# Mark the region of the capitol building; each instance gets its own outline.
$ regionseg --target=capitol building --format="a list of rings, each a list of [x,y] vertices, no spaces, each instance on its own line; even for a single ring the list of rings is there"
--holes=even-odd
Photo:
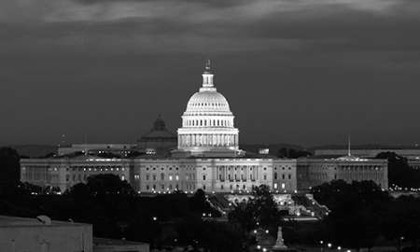
[[[140,137],[136,144],[80,144],[59,148],[58,155],[50,158],[30,158],[21,160],[21,181],[37,185],[54,187],[64,191],[76,184],[86,182],[89,176],[107,173],[114,174],[127,181],[140,193],[164,193],[178,190],[189,192],[201,189],[207,192],[226,193],[249,192],[254,186],[267,185],[273,192],[288,193],[306,190],[313,186],[336,179],[343,179],[347,181],[373,180],[384,189],[388,189],[387,168],[387,160],[361,159],[351,157],[336,159],[285,159],[259,154],[248,153],[240,149],[239,140],[239,130],[235,128],[234,117],[227,99],[217,91],[214,81],[214,75],[209,60],[202,75],[202,84],[198,91],[190,97],[182,117],[182,127],[177,130],[177,134],[168,130],[161,116],[156,120],[151,131]]]

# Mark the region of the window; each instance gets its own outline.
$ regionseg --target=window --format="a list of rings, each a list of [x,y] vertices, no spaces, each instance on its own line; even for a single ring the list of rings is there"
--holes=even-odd
[[[203,180],[206,180],[206,175],[203,175]]]
[[[172,181],[173,178],[171,174],[169,177],[170,182],[171,181]]]
[[[221,188],[222,191],[224,189],[224,185],[221,185],[220,189]]]
[[[278,186],[277,183],[274,183],[274,189],[277,189]]]
[[[163,173],[161,173],[161,180],[164,180],[165,176],[165,174]]]
[[[206,188],[206,185],[203,185],[203,190],[207,189]]]
[[[285,177],[285,174],[282,174],[282,178],[284,181]]]
[[[149,180],[149,174],[146,175],[146,180]]]
[[[267,176],[268,175],[264,174],[264,180],[267,180]]]
[[[156,180],[156,175],[154,173],[153,178],[153,180]]]
[[[291,179],[291,174],[289,174],[288,177],[288,179]]]
[[[146,190],[149,190],[150,186],[149,188],[149,185],[146,185]]]
[[[275,172],[274,175],[274,179],[277,180],[277,172]]]
[[[135,174],[134,177],[137,181],[140,177],[138,174]]]
[[[175,176],[177,181],[179,180],[179,176],[177,175]]]

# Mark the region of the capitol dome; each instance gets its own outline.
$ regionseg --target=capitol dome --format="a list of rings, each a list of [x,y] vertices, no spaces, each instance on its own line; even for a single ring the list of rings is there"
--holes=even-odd
[[[228,153],[236,155],[238,148],[238,129],[234,127],[234,118],[227,100],[214,86],[213,79],[214,75],[210,66],[210,61],[208,61],[204,72],[202,75],[204,81],[199,91],[192,95],[188,102],[187,107],[182,116],[182,128],[178,128],[178,150],[190,152],[191,154],[202,155],[212,153],[216,156]]]
[[[215,113],[229,113],[231,114],[228,102],[224,96],[216,91],[201,91],[203,92],[198,92],[193,95],[190,99],[187,106],[185,113],[200,113],[204,112]]]

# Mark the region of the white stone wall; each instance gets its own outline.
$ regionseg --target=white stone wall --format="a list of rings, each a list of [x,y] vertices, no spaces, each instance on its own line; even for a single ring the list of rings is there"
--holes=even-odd
[[[350,183],[353,181],[359,181],[372,180],[382,188],[384,189],[388,189],[388,164],[386,160],[365,159],[355,160],[322,159],[298,159],[297,177],[298,187],[299,190],[306,190],[317,185],[334,180],[340,179]]]

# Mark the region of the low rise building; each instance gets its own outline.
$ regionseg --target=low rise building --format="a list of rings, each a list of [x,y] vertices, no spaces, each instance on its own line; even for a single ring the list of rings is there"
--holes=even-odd
[[[63,252],[73,252],[77,251],[92,252],[92,225],[88,224],[74,223],[70,222],[52,221],[47,216],[40,216],[36,219],[5,216],[0,216],[0,251],[9,252],[34,251],[41,252],[54,252],[58,251]]]
[[[297,174],[298,190],[306,190],[326,182],[330,182],[333,180],[343,180],[349,183],[353,181],[373,181],[383,189],[388,190],[388,160],[359,158],[354,156],[345,156],[338,158],[299,158],[297,161]]]

